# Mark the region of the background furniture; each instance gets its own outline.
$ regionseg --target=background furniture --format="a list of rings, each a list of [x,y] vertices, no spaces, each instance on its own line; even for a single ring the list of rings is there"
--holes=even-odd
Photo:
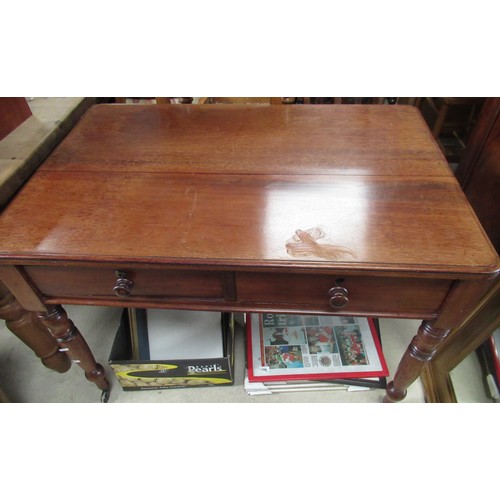
[[[457,170],[456,175],[464,191],[476,214],[494,246],[500,253],[500,98],[487,98]],[[479,305],[466,320],[451,334],[449,339],[441,346],[436,355],[426,369],[422,377],[427,400],[434,402],[457,402],[450,376],[450,372],[492,334],[500,325],[500,283],[497,278],[497,283],[483,298]]]
[[[269,104],[286,104],[291,102],[290,99],[292,98],[272,97],[204,97],[198,99],[198,104]]]
[[[194,103],[199,104],[382,104],[386,103],[391,104],[401,104],[414,105],[417,98],[401,97],[390,98],[380,97],[200,97],[196,98],[190,97],[178,97],[130,98],[116,97],[115,102],[123,104],[127,103],[144,104],[146,103],[169,104],[175,103],[188,104]]]
[[[422,97],[417,99],[415,104],[420,110],[423,116],[430,128],[434,137],[438,142],[448,162],[455,163],[459,161],[464,150],[479,113],[484,102],[484,98],[446,97]]]
[[[33,114],[32,113],[26,100],[24,97],[0,97],[0,141]]]
[[[167,104],[178,103],[185,104],[189,104],[193,102],[193,97],[115,97],[114,102],[121,104],[141,104],[148,103]]]
[[[29,103],[30,114],[6,136],[0,142],[0,208],[4,207],[18,190],[33,174],[42,162],[61,141],[83,115],[95,102],[94,98],[79,97],[65,98],[52,98],[40,97],[31,99]],[[25,98],[15,98],[17,102],[24,101],[23,110],[28,104]],[[4,115],[0,113],[0,123],[4,123]],[[9,119],[8,123],[13,124]]]
[[[278,97],[200,97],[196,98],[190,97],[165,97],[143,98],[130,98],[116,97],[115,102],[120,104],[131,103],[144,103],[148,101],[152,103],[163,104],[172,104],[176,103],[185,104],[190,104],[194,103],[199,104],[288,104],[295,103],[296,98]]]
[[[417,98],[405,97],[292,97],[288,98],[280,98],[287,104],[387,104],[401,104],[414,105]]]

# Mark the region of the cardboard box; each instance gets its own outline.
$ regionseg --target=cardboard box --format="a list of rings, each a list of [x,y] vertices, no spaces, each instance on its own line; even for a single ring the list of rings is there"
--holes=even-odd
[[[124,391],[151,390],[207,386],[232,385],[234,381],[234,316],[228,313],[216,313],[220,318],[220,345],[210,346],[211,356],[203,357],[203,351],[197,353],[196,357],[179,357],[161,356],[161,359],[151,359],[149,352],[153,340],[148,331],[148,317],[146,309],[125,309],[110,354],[109,362]],[[203,344],[204,339],[199,336],[200,342],[196,342],[196,336],[204,333],[195,330],[191,331],[186,311],[177,311],[176,320],[184,322],[177,332],[170,332],[167,324],[165,328],[165,335],[173,335],[173,338],[166,340],[175,343],[181,343],[188,334],[190,348]],[[220,355],[213,356],[213,347],[217,349]],[[153,314],[151,314],[149,323],[153,324]],[[175,342],[177,335],[179,342]],[[198,316],[198,329],[200,317]]]

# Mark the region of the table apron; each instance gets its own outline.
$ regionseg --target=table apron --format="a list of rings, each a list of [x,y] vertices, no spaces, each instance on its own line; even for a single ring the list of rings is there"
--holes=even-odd
[[[321,272],[289,273],[268,271],[264,272],[219,270],[175,267],[121,267],[117,265],[108,267],[29,265],[20,268],[22,274],[39,293],[45,303],[64,303],[119,306],[128,307],[153,307],[260,311],[307,312],[323,314],[356,315],[388,317],[401,317],[431,319],[435,317],[455,280],[442,278],[391,277],[386,275],[351,275],[344,273]]]

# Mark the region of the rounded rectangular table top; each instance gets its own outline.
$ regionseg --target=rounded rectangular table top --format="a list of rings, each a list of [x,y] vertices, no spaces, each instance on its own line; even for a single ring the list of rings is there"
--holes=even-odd
[[[226,266],[273,266],[291,268],[326,268],[469,274],[490,274],[499,271],[498,258],[417,110],[407,106],[209,106],[164,106],[106,105],[93,107],[38,171],[0,217],[0,259],[14,261],[59,260],[120,261],[162,263],[195,263]]]

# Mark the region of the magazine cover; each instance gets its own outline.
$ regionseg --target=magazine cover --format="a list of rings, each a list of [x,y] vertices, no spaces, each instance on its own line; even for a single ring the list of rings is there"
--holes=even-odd
[[[389,374],[373,322],[370,318],[358,317],[277,314],[273,313],[259,314],[247,314],[248,380],[256,381],[305,380],[366,377],[384,377]]]

